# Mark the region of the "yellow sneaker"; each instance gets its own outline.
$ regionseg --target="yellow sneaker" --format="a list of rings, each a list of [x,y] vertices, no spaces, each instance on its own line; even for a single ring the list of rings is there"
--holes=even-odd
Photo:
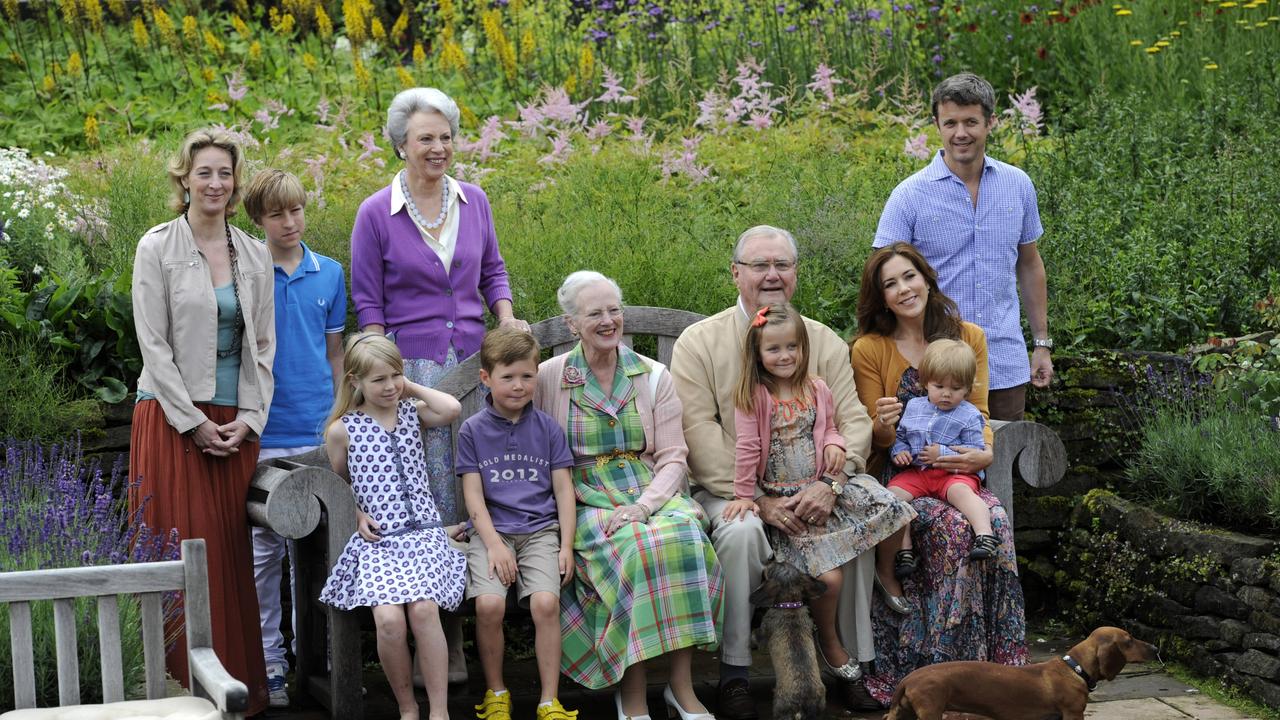
[[[537,720],[576,720],[579,711],[568,711],[563,708],[558,699],[553,699],[550,705],[541,705],[537,707]]]
[[[500,696],[496,695],[492,690],[487,690],[480,705],[475,706],[477,720],[511,720],[511,695],[509,691],[505,692]]]

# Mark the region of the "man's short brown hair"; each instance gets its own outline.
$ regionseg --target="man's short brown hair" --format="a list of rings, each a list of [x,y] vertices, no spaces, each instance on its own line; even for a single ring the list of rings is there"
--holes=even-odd
[[[492,373],[498,365],[510,365],[523,360],[532,360],[536,365],[539,361],[540,347],[537,341],[530,332],[507,327],[498,327],[488,332],[483,339],[480,351],[482,369],[487,373]]]

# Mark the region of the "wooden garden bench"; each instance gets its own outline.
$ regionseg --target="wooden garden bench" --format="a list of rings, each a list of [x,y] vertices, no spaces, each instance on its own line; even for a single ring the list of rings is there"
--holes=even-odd
[[[229,675],[211,648],[211,627],[205,541],[196,539],[181,542],[181,560],[0,573],[0,602],[9,604],[15,710],[2,716],[6,720],[34,720],[57,717],[80,703],[80,694],[75,599],[82,597],[96,597],[103,699],[117,712],[128,710],[137,715],[164,716],[179,712],[183,718],[242,718],[249,700],[246,686]],[[166,698],[165,635],[163,612],[164,592],[183,592],[192,697]],[[35,669],[33,652],[32,601],[52,600],[56,646],[56,660],[60,708],[36,708]],[[125,702],[118,594],[139,594],[145,664],[145,701]],[[81,705],[79,717],[94,717]]]

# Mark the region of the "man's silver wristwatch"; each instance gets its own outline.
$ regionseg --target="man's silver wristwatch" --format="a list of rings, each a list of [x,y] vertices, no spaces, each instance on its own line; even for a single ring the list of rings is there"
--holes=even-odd
[[[1049,350],[1053,350],[1054,344],[1053,339],[1045,337],[1047,338],[1033,338],[1033,348],[1045,348]]]

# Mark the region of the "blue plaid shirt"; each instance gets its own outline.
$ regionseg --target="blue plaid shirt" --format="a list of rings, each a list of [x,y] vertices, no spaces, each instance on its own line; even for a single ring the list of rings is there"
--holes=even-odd
[[[951,410],[941,410],[930,403],[926,395],[909,400],[897,427],[897,440],[891,450],[891,457],[905,450],[910,451],[915,465],[924,467],[917,459],[925,446],[939,444],[940,456],[959,454],[949,448],[959,446],[986,449],[983,430],[986,422],[980,411],[970,402],[964,401]]]
[[[958,304],[963,318],[984,328],[988,344],[991,390],[1013,387],[1030,382],[1030,364],[1020,319],[1016,271],[1020,245],[1035,242],[1043,233],[1034,185],[1024,171],[986,156],[975,209],[965,184],[949,170],[940,150],[929,165],[901,182],[892,193],[881,216],[873,245],[876,249],[900,240],[914,244],[937,272],[941,290]]]

